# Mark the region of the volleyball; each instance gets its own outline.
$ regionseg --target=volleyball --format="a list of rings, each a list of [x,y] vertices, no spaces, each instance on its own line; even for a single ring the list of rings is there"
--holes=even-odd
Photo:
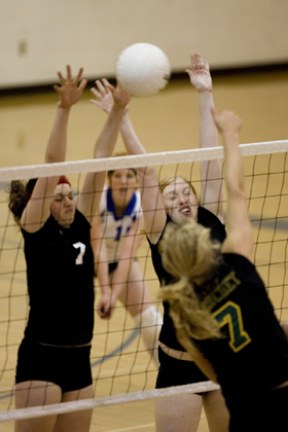
[[[148,43],[136,43],[129,46],[122,51],[119,56],[116,65],[116,75],[117,81],[121,87],[133,96],[150,96],[155,94],[166,86],[170,77],[170,63],[166,54],[158,46]]]

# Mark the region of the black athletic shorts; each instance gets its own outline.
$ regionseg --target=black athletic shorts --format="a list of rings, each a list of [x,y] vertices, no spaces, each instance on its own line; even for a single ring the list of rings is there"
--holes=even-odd
[[[116,269],[118,265],[118,260],[117,262],[113,262],[108,264],[108,270],[109,274],[113,273]]]
[[[163,351],[159,346],[158,352],[160,365],[158,374],[156,382],[156,388],[164,388],[174,386],[184,385],[191,384],[199,382],[208,381],[208,379],[199,369],[193,361],[183,360],[179,360],[172,357],[163,352]]]
[[[92,375],[90,363],[90,354],[91,346],[67,348],[46,346],[31,342],[24,339],[20,345],[18,351],[18,357],[16,371],[16,383],[34,380],[39,380],[53,383],[61,387],[62,392],[67,392],[82,389],[92,384]]]

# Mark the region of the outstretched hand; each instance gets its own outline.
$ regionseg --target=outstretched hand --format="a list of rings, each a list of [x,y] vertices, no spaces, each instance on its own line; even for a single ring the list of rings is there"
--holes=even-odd
[[[103,78],[105,79],[95,81],[95,86],[89,90],[93,93],[93,94],[95,98],[94,99],[90,99],[90,102],[94,104],[100,108],[106,113],[110,113],[111,110],[114,104],[114,101],[112,92],[110,86],[110,84],[107,79]]]
[[[115,87],[106,79],[104,78],[101,80],[96,80],[95,85],[91,90],[95,98],[89,101],[94,104],[100,108],[108,114],[112,110],[113,106],[127,106],[132,96],[119,86]]]
[[[70,64],[68,65],[66,67],[66,77],[62,75],[62,73],[58,71],[57,73],[59,80],[60,84],[55,85],[54,88],[59,95],[59,99],[58,106],[66,109],[71,107],[71,106],[79,101],[87,84],[87,80],[82,78],[83,74],[83,68],[80,68],[76,77],[73,78]]]
[[[203,59],[201,55],[197,53],[191,55],[191,67],[186,70],[190,78],[192,84],[198,91],[203,92],[207,92],[205,91],[212,92],[212,80],[209,67],[207,60]]]

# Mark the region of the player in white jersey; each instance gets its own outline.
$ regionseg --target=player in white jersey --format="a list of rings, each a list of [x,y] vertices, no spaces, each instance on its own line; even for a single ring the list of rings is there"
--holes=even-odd
[[[123,208],[124,212],[121,211],[117,213],[117,208],[113,199],[113,192],[110,187],[107,187],[103,193],[100,206],[101,218],[104,225],[104,237],[106,241],[107,254],[109,263],[116,263],[119,261],[121,248],[131,228],[136,220],[142,216],[140,193],[138,190],[134,192],[128,205]],[[127,178],[133,178],[134,181],[135,174],[130,170],[122,172],[122,170],[117,170],[117,172],[111,173],[110,177],[116,178],[120,181],[122,175]],[[118,193],[126,194],[126,188],[123,188],[123,192],[118,191]]]
[[[143,239],[143,218],[137,175],[134,169],[118,169],[108,172],[108,181],[107,186],[104,190],[100,206],[100,214],[94,218],[92,229],[92,244],[95,256],[98,281],[101,291],[101,297],[97,308],[101,318],[110,318],[118,298],[139,327],[147,350],[158,365],[158,338],[162,322],[162,317],[155,305],[153,304],[146,286],[142,269],[136,257],[137,252]]]

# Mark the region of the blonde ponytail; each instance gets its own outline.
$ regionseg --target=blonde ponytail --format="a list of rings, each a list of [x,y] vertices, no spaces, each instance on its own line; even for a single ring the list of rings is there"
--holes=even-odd
[[[197,292],[201,294],[201,282],[205,282],[215,270],[215,254],[210,237],[210,231],[193,221],[189,221],[182,225],[170,224],[167,228],[163,239],[161,243],[161,253],[163,265],[168,272],[179,280],[175,283],[164,287],[160,295],[163,300],[169,302],[170,306],[170,314],[173,320],[178,336],[182,343],[186,340],[189,344],[190,338],[199,339],[216,338],[220,336],[219,328],[216,321],[211,314],[209,309],[205,306]],[[197,283],[197,291],[195,289]]]

